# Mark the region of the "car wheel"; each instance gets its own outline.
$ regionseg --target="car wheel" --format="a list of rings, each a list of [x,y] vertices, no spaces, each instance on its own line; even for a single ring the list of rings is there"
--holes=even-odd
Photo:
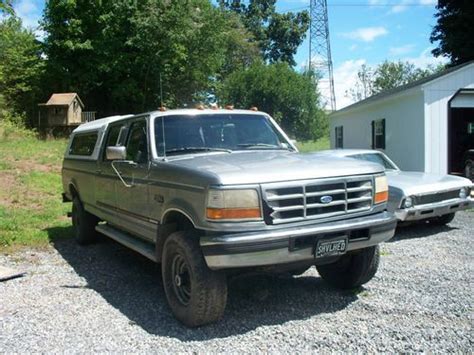
[[[445,225],[449,223],[454,219],[455,215],[455,213],[451,213],[449,214],[443,215],[432,220],[431,220],[434,224],[442,226],[443,225]]]
[[[469,180],[474,180],[474,165],[472,161],[468,160],[465,163],[465,177],[471,179]]]
[[[358,287],[366,283],[372,279],[376,273],[379,265],[380,254],[378,245],[372,247],[364,248],[355,253],[342,256],[338,261],[334,263],[316,266],[318,272],[323,279],[330,284],[335,287],[343,289],[350,289]]]
[[[72,205],[72,223],[74,232],[74,236],[77,243],[81,245],[85,245],[94,242],[97,238],[97,233],[95,227],[98,222],[98,218],[84,210],[82,203],[78,197],[74,197]]]
[[[201,251],[197,238],[189,231],[180,231],[170,235],[165,242],[163,250],[162,265],[162,273],[164,289],[170,308],[177,319],[188,327],[196,327],[215,322],[222,317],[225,309],[227,297],[227,284],[226,275],[222,272],[210,270],[207,266]]]

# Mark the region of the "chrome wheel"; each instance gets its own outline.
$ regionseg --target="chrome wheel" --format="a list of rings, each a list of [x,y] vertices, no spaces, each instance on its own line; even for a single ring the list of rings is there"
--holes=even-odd
[[[182,255],[178,254],[174,256],[171,267],[171,272],[173,289],[176,297],[182,305],[186,306],[189,304],[191,296],[191,281],[188,267],[186,261]]]

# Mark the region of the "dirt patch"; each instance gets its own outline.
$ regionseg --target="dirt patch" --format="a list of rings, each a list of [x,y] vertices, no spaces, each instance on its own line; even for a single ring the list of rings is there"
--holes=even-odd
[[[12,165],[14,169],[20,170],[26,172],[33,172],[31,171],[40,172],[55,172],[59,173],[61,171],[61,167],[57,165],[51,164],[41,164],[36,161],[28,160],[20,160],[6,159],[7,162]]]
[[[46,193],[43,193],[29,189],[23,184],[19,183],[19,172],[11,171],[0,171],[0,185],[2,188],[0,191],[0,205],[9,208],[15,208],[27,206],[34,211],[43,208],[42,201]]]

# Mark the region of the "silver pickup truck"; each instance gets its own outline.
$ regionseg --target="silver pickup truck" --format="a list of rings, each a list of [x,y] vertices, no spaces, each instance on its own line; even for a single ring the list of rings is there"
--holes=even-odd
[[[378,244],[393,237],[396,224],[396,218],[386,210],[388,187],[384,170],[380,165],[346,158],[320,157],[314,154],[301,154],[271,117],[264,113],[250,110],[209,110],[187,109],[151,112],[146,114],[108,117],[81,125],[71,135],[62,167],[63,201],[72,201],[72,219],[76,241],[80,244],[92,243],[99,232],[161,264],[165,294],[174,315],[187,326],[198,326],[218,320],[224,313],[227,295],[227,273],[260,270],[271,272],[301,273],[314,264],[322,278],[334,286],[342,288],[353,288],[368,282],[376,273],[379,260]]]

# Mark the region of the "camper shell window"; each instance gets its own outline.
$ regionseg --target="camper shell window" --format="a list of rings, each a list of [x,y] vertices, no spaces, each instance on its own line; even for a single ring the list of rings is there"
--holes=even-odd
[[[72,141],[69,151],[69,155],[86,156],[90,156],[93,154],[96,144],[98,136],[97,132],[88,133],[80,134],[75,135]]]

